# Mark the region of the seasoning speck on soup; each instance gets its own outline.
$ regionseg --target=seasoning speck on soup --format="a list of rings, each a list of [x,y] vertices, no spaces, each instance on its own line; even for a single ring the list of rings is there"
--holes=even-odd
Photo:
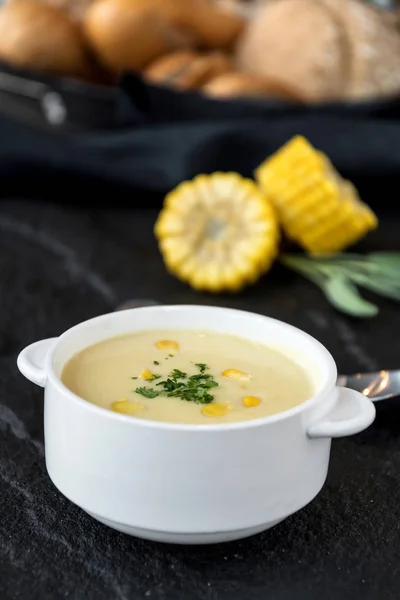
[[[108,339],[87,348],[75,355],[67,363],[62,372],[62,382],[74,393],[87,401],[107,409],[136,418],[175,423],[194,424],[230,423],[266,417],[289,409],[309,399],[314,393],[312,382],[304,369],[280,352],[263,345],[230,335],[189,330],[159,330],[141,332]]]

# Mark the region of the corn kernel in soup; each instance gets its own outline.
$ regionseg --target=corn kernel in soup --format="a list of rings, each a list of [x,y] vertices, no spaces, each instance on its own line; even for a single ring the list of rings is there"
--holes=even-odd
[[[87,348],[75,355],[66,365],[62,373],[62,382],[74,393],[89,402],[133,418],[176,423],[195,424],[229,423],[262,418],[287,410],[307,400],[315,393],[310,378],[302,367],[279,351],[238,337],[222,334],[189,330],[158,330],[141,332],[108,339]]]

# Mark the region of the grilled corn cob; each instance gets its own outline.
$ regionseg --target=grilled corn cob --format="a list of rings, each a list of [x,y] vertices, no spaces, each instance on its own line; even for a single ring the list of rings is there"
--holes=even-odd
[[[270,268],[277,254],[279,237],[279,229],[274,209],[253,181],[246,179],[235,173],[215,173],[211,175],[199,175],[194,180],[182,183],[166,197],[164,205],[155,226],[155,232],[164,261],[170,272],[196,289],[212,292],[237,291],[256,280]]]
[[[329,160],[324,154],[314,149],[304,137],[296,136],[258,167],[255,174],[262,191],[268,196],[275,207],[282,226],[287,236],[311,253],[332,253],[339,252],[360,240],[368,231],[377,227],[378,223],[376,216],[368,206],[361,201],[355,188],[349,181],[342,179]]]

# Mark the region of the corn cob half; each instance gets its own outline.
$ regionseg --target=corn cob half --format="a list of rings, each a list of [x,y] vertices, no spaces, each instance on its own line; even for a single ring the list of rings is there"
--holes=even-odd
[[[297,135],[273,155],[262,163],[256,170],[255,176],[263,192],[268,195],[276,210],[282,226],[287,236],[311,253],[332,253],[339,252],[360,240],[368,231],[377,227],[378,223],[377,217],[367,205],[361,201],[357,191],[351,183],[341,177],[327,157],[316,149],[303,137]]]
[[[199,175],[193,180],[182,183],[166,197],[163,208],[155,225],[155,232],[166,267],[170,272],[196,289],[210,292],[237,291],[256,280],[270,268],[277,254],[279,238],[279,229],[275,212],[272,206],[254,182],[235,173],[217,173],[209,175]]]

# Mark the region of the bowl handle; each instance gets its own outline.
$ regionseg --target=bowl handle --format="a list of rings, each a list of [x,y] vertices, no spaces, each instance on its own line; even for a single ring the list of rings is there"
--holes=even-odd
[[[375,420],[375,407],[371,400],[355,390],[339,387],[338,390],[338,398],[334,407],[329,413],[312,424],[308,427],[307,432],[308,437],[313,438],[332,438],[348,436],[359,433],[368,427]]]
[[[17,359],[17,366],[21,373],[30,381],[42,387],[45,387],[47,376],[44,366],[46,355],[57,339],[58,338],[49,338],[31,344],[21,351]]]

